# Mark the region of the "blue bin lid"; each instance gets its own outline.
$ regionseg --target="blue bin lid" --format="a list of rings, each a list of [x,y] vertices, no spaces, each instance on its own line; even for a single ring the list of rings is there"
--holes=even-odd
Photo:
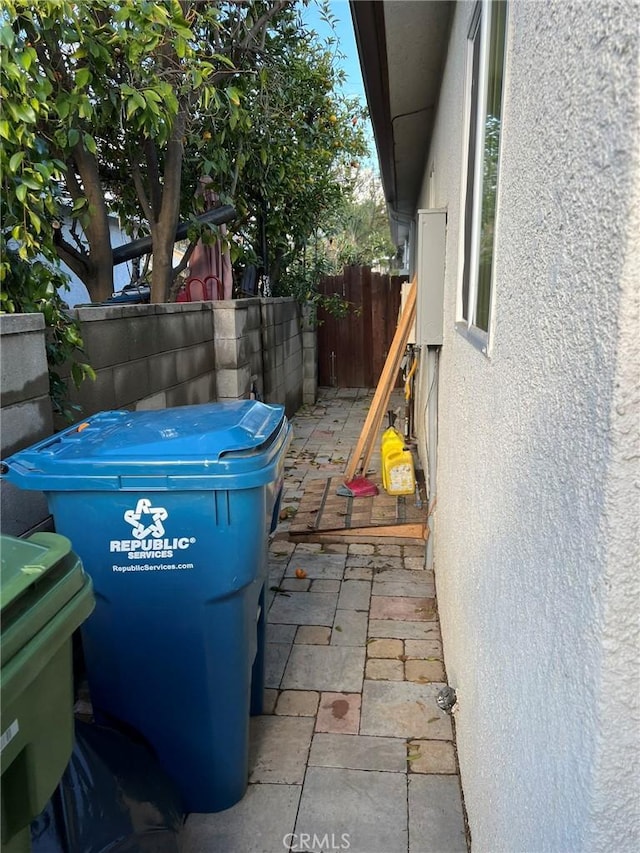
[[[150,411],[110,411],[97,414],[6,459],[3,476],[22,488],[47,491],[108,490],[131,490],[139,488],[179,489],[244,488],[269,482],[280,456],[286,449],[290,431],[283,407],[250,400],[241,400]]]

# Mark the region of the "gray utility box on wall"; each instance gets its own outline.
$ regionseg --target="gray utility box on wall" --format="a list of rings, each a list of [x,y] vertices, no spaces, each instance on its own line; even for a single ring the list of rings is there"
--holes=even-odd
[[[417,305],[416,344],[421,345],[434,346],[441,345],[443,341],[443,307],[446,223],[446,211],[439,209],[426,209],[417,211]]]

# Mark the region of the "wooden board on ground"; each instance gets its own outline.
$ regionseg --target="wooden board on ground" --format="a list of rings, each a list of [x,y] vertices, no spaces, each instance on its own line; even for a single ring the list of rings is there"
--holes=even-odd
[[[305,491],[295,516],[291,520],[288,533],[290,541],[325,542],[340,542],[349,541],[367,543],[405,544],[409,542],[424,541],[427,535],[425,500],[423,482],[419,488],[419,502],[414,495],[397,497],[387,495],[383,490],[377,496],[352,498],[336,494],[336,489],[343,483],[340,475],[329,478],[310,480],[305,486]]]

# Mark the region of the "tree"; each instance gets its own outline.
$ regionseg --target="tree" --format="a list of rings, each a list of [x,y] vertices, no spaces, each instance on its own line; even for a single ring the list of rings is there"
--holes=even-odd
[[[341,192],[335,180],[334,162],[347,150],[362,150],[354,105],[339,104],[332,92],[337,79],[329,52],[318,47],[302,27],[293,0],[234,2],[106,0],[6,0],[0,16],[3,116],[0,128],[2,147],[2,249],[11,238],[25,260],[40,254],[62,258],[86,284],[93,300],[101,301],[112,293],[113,281],[108,215],[113,210],[141,236],[148,232],[153,239],[152,301],[167,301],[174,278],[184,267],[202,230],[192,227],[189,246],[181,264],[173,268],[173,246],[178,220],[189,220],[198,210],[195,189],[202,174],[213,178],[223,197],[237,205],[244,246],[269,246],[269,256],[261,259],[276,281],[279,269],[299,248],[323,211],[336,202]],[[71,240],[61,233],[59,198],[67,199],[74,225]],[[9,273],[6,262],[0,269],[2,277]]]
[[[7,0],[1,13],[2,95],[5,116],[0,131],[3,144],[3,241],[10,235],[19,245],[24,259],[55,247],[55,251],[86,284],[94,300],[108,298],[113,288],[108,196],[117,210],[147,227],[153,239],[152,300],[165,301],[175,272],[172,266],[173,244],[183,202],[182,164],[194,118],[203,112],[223,112],[232,119],[240,107],[239,94],[232,80],[263,49],[267,27],[281,15],[290,14],[291,1],[238,3],[189,0],[153,2],[98,0]],[[70,243],[52,221],[58,177],[72,202],[71,215],[85,236]]]
[[[357,174],[350,191],[327,224],[327,235],[330,241],[330,253],[336,260],[338,266],[349,265],[377,265],[389,268],[396,251],[390,236],[388,213],[379,177],[369,169],[360,169],[358,164],[354,163],[353,168]]]

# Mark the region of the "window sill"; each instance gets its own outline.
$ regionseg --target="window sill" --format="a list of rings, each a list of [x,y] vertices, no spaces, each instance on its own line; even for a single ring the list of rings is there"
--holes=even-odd
[[[459,321],[455,323],[455,328],[457,332],[485,357],[489,358],[489,338],[487,332],[473,326],[469,326],[465,321]]]

